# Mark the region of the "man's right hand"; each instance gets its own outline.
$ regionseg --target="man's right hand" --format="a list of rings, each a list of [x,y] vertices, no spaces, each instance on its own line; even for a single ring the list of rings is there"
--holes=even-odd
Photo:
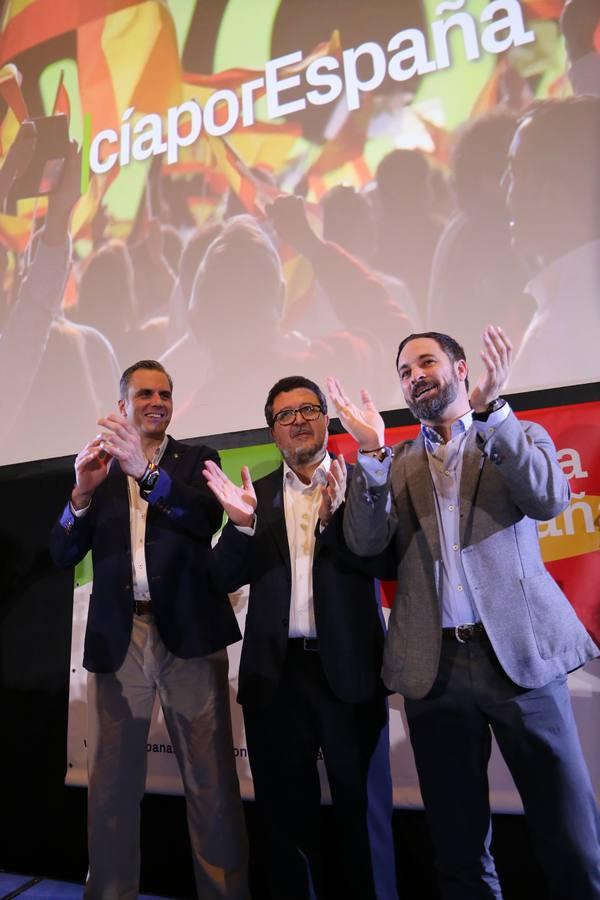
[[[327,380],[327,388],[332,402],[343,426],[357,442],[361,450],[370,451],[383,447],[385,442],[385,426],[382,418],[371,399],[369,392],[365,389],[361,390],[362,409],[352,402],[346,394],[337,378],[330,376]]]
[[[294,248],[307,257],[319,246],[321,242],[317,235],[312,230],[302,198],[294,195],[282,195],[269,204],[266,211],[280,239]]]
[[[101,445],[105,436],[99,435],[83,447],[75,460],[76,483],[71,495],[71,503],[74,509],[79,510],[88,506],[95,491],[107,476],[112,458]]]
[[[236,486],[214,461],[207,460],[203,472],[205,478],[210,489],[222,506],[231,521],[236,525],[243,527],[252,527],[254,520],[254,515],[257,504],[257,500],[248,467],[243,465],[241,472],[242,486]]]

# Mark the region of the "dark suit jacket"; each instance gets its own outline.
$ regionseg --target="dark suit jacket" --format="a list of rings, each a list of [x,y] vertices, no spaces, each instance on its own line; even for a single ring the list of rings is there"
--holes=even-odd
[[[232,591],[247,583],[251,586],[240,665],[238,701],[242,704],[259,706],[268,703],[277,688],[286,652],[288,637],[291,588],[291,567],[284,512],[282,467],[255,483],[258,502],[256,531],[252,537],[240,533],[231,522],[227,524],[214,552],[226,590]],[[342,531],[342,507],[321,535],[318,528],[313,563],[313,585],[315,617],[322,665],[330,687],[342,701],[356,703],[369,700],[382,690],[380,676],[384,635],[384,624],[373,574],[375,570],[383,577],[393,577],[393,571],[381,560],[361,560],[344,547]]]
[[[145,549],[148,580],[156,625],[167,648],[177,657],[188,658],[210,654],[241,638],[233,610],[225,593],[216,586],[210,574],[211,537],[221,524],[222,510],[207,487],[202,471],[206,459],[219,460],[218,453],[205,446],[188,446],[169,438],[160,466],[160,476],[148,499]],[[68,503],[51,533],[51,553],[56,564],[62,567],[74,566],[91,548],[94,577],[85,641],[84,666],[92,672],[108,672],[117,670],[125,658],[132,628],[133,608],[131,544],[127,479],[115,459],[107,478],[94,494],[89,511],[82,517],[74,517]]]

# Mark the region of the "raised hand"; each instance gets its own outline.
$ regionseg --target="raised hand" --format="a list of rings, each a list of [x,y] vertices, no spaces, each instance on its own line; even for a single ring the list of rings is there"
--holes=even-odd
[[[377,449],[383,446],[385,441],[385,426],[382,418],[371,399],[369,392],[365,389],[361,390],[362,409],[352,402],[346,394],[337,378],[330,376],[327,380],[327,387],[331,400],[344,427],[358,443],[361,450],[367,451]]]
[[[346,491],[347,471],[345,461],[341,454],[332,462],[328,472],[326,484],[321,487],[321,492],[322,496],[318,512],[318,518],[323,525],[327,525],[335,512],[344,500]]]
[[[222,506],[231,521],[238,526],[251,527],[254,521],[254,515],[257,504],[257,500],[248,467],[243,465],[241,472],[242,486],[235,485],[213,460],[207,460],[202,473],[206,479],[208,486]]]
[[[75,509],[82,509],[89,505],[92,495],[107,476],[112,458],[103,447],[103,435],[99,435],[86,444],[75,459],[75,466],[76,483],[71,496],[71,503]]]
[[[80,197],[81,165],[81,154],[75,141],[70,141],[67,153],[65,158],[59,183],[57,189],[48,196],[48,210],[43,235],[44,242],[51,245],[62,244],[65,240],[69,225],[70,217],[75,206]]]
[[[484,369],[470,395],[470,404],[475,412],[484,412],[489,404],[498,397],[507,380],[512,362],[512,343],[499,326],[490,325],[483,331],[483,348],[480,355],[484,364]]]
[[[101,436],[101,447],[112,456],[119,460],[122,471],[138,480],[143,476],[149,463],[142,448],[140,436],[134,426],[123,416],[111,412],[109,415],[98,420],[98,424],[108,431]]]
[[[313,231],[308,219],[303,199],[294,195],[284,195],[277,198],[273,203],[269,204],[266,210],[280,239],[289,244],[305,255],[309,255],[311,251],[320,241]]]

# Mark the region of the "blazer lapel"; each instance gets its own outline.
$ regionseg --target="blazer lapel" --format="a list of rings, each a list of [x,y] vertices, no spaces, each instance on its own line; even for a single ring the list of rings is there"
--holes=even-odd
[[[186,450],[186,445],[181,444],[168,437],[168,442],[162,457],[159,463],[159,468],[163,469],[171,475],[173,475],[185,454]],[[149,504],[147,514],[146,533],[147,537],[159,513],[153,506]]]
[[[439,559],[441,555],[439,532],[434,500],[434,492],[423,437],[420,433],[404,457],[406,481],[411,499],[420,524],[429,546],[433,559]]]
[[[129,509],[129,501],[127,477],[121,469],[116,458],[111,464],[109,474],[106,481],[106,486],[112,508],[115,514],[115,520],[119,523],[118,527],[122,527],[128,544],[130,543],[131,535]]]
[[[286,526],[283,490],[283,468],[280,467],[264,479],[263,486],[264,495],[261,499],[259,510],[259,515],[264,515],[268,527],[278,548],[288,572],[291,576],[291,568],[289,548]]]
[[[467,436],[464,449],[462,465],[460,489],[460,532],[461,546],[464,546],[466,530],[471,519],[471,514],[475,495],[485,460],[485,456],[477,447],[475,430],[472,426]]]

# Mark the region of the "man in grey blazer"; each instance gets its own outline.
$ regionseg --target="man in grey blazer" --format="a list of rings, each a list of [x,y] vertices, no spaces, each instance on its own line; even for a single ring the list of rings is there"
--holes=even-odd
[[[490,852],[491,826],[487,773],[492,731],[522,797],[536,855],[547,876],[550,896],[571,900],[600,899],[600,853],[597,806],[579,742],[565,676],[600,653],[565,597],[543,565],[535,523],[558,515],[569,502],[569,490],[549,435],[536,423],[519,421],[499,394],[511,367],[512,345],[501,329],[490,326],[484,331],[483,373],[470,394],[464,350],[451,337],[434,332],[408,336],[399,346],[397,366],[406,403],[422,424],[419,436],[392,449],[384,447],[384,423],[365,390],[361,409],[351,402],[336,379],[329,379],[329,390],[342,422],[359,444],[358,464],[344,513],[344,534],[349,547],[360,556],[376,555],[390,545],[397,559],[398,586],[385,646],[383,676],[386,687],[403,695],[422,794],[436,850],[436,862],[444,900],[476,900],[503,896]]]

